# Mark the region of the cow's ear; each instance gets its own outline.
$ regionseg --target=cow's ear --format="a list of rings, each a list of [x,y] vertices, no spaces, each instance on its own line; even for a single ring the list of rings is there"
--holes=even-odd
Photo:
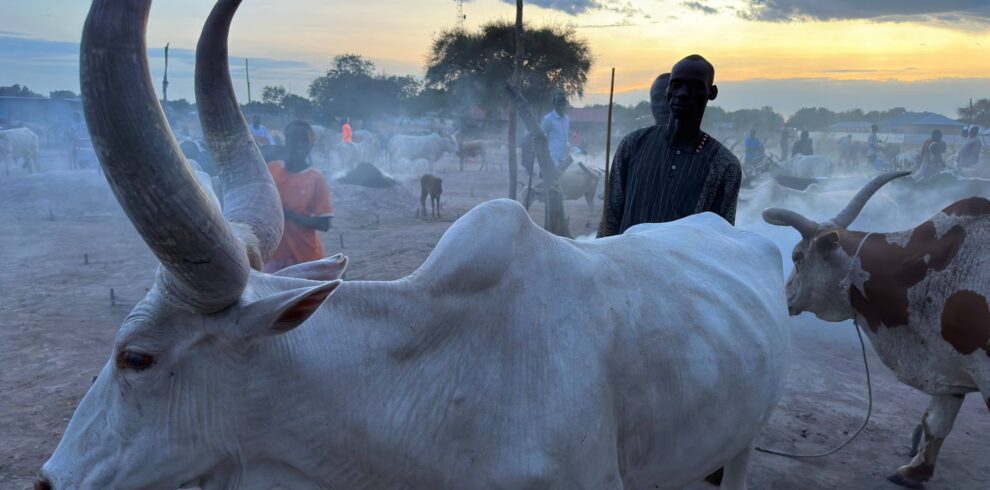
[[[831,231],[816,238],[815,243],[816,248],[820,253],[825,254],[829,253],[837,249],[839,245],[839,235],[838,231]]]
[[[315,312],[321,307],[324,302],[342,282],[339,280],[322,282],[314,286],[282,291],[260,299],[242,307],[237,322],[244,336],[249,338],[254,337],[281,334],[290,331],[303,323]]]

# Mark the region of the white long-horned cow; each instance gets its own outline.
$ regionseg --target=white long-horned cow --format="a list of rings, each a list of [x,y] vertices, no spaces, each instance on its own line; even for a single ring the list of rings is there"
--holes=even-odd
[[[9,165],[13,163],[15,164],[19,161],[27,171],[33,173],[38,171],[39,151],[39,138],[31,129],[25,128],[13,128],[15,129],[0,130],[0,161],[3,161],[5,166],[5,172],[9,173]]]
[[[84,109],[103,168],[121,205],[162,264],[150,293],[135,307],[117,334],[112,355],[79,406],[35,487],[40,489],[229,488],[395,488],[614,489],[685,485],[724,465],[723,488],[742,489],[752,444],[779,399],[789,356],[789,339],[780,256],[773,244],[707,213],[668,224],[635,226],[622,235],[583,244],[554,236],[536,227],[519,204],[504,199],[480,205],[453,224],[424,264],[407,278],[383,282],[340,282],[342,259],[311,262],[271,275],[250,271],[273,252],[283,219],[278,196],[234,99],[227,63],[226,37],[239,0],[220,0],[206,23],[197,51],[196,90],[202,125],[224,183],[224,216],[211,206],[182,160],[156,99],[147,66],[144,31],[151,0],[95,0],[86,22],[80,51]]]
[[[905,383],[933,397],[922,418],[923,437],[915,457],[887,479],[899,484],[916,488],[932,477],[940,448],[949,433],[966,394],[979,391],[990,409],[990,252],[990,201],[975,196],[952,204],[914,229],[892,233],[866,233],[847,229],[872,195],[884,184],[909,172],[884,173],[866,185],[836,218],[819,224],[789,210],[769,209],[763,215],[770,224],[793,226],[803,237],[793,251],[794,270],[787,282],[788,306],[793,315],[807,310],[828,321],[858,320],[883,362]]]

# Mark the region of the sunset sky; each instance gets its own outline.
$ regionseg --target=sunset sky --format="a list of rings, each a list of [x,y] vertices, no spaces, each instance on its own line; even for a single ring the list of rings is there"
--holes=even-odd
[[[990,0],[698,0],[541,0],[527,2],[527,22],[574,25],[591,46],[596,60],[585,98],[575,105],[607,101],[609,67],[617,67],[617,101],[630,104],[644,99],[651,80],[682,56],[697,52],[714,63],[722,93],[716,104],[732,109],[770,105],[787,115],[802,106],[879,109],[900,105],[915,110],[931,110],[955,117],[955,109],[973,98],[990,97]],[[280,84],[301,95],[337,53],[354,52],[366,56],[388,73],[422,76],[424,60],[433,35],[457,22],[455,0],[375,0],[359,1],[295,0],[246,0],[235,20],[231,42],[232,56],[251,58],[253,92],[256,98],[265,84]],[[0,85],[22,83],[43,94],[60,87],[78,91],[78,40],[89,3],[82,0],[41,0],[30,2],[7,2],[0,23]],[[160,46],[172,42],[170,98],[192,98],[192,50],[212,2],[205,0],[168,0],[155,3],[148,31],[155,78],[161,78]],[[476,0],[464,4],[469,28],[489,20],[514,18],[514,4],[501,0]],[[242,70],[235,70],[235,83],[246,101]]]

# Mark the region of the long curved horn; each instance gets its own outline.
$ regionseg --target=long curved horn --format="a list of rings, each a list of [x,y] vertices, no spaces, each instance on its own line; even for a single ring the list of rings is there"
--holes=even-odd
[[[898,172],[889,172],[876,177],[862,188],[839,214],[829,222],[833,226],[844,229],[848,227],[858,216],[871,197],[883,186],[892,180],[909,175],[912,172],[904,171]]]
[[[249,266],[244,247],[199,185],[182,156],[156,97],[148,66],[145,35],[151,0],[94,0],[85,23],[81,44],[80,79],[84,112],[96,153],[118,201],[140,234],[165,268],[161,276],[166,292],[182,305],[201,312],[215,312],[237,301],[247,281]]]
[[[205,138],[219,170],[224,196],[224,214],[246,246],[252,267],[259,269],[271,256],[282,237],[284,221],[280,198],[264,159],[253,138],[238,105],[229,73],[228,58],[228,36],[231,22],[241,0],[220,0],[216,4],[204,26],[197,48],[195,79],[196,101]]]
[[[808,238],[814,236],[820,226],[815,222],[794,211],[778,208],[770,208],[763,211],[762,216],[767,223],[778,226],[790,226],[796,229],[801,234],[803,238]]]

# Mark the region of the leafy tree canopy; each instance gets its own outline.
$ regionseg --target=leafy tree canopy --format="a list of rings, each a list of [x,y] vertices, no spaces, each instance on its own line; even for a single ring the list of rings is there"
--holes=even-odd
[[[43,97],[43,95],[31,91],[28,87],[17,84],[9,86],[0,86],[0,96],[19,97]]]
[[[454,29],[441,32],[434,40],[428,55],[425,82],[427,87],[449,91],[452,100],[463,106],[479,105],[489,110],[504,107],[507,102],[504,87],[514,70],[515,40],[515,24],[504,19],[484,24],[476,31]],[[520,73],[519,86],[528,101],[538,106],[549,107],[554,91],[561,91],[570,96],[582,96],[593,61],[591,50],[587,41],[579,37],[572,27],[550,25],[537,28],[526,26],[524,41],[525,55]]]
[[[309,93],[318,119],[328,122],[339,117],[345,117],[366,119],[397,112],[406,100],[418,94],[421,84],[412,76],[394,76],[376,72],[374,63],[356,54],[343,54],[335,57],[331,67],[325,74],[313,81],[309,88]]]

